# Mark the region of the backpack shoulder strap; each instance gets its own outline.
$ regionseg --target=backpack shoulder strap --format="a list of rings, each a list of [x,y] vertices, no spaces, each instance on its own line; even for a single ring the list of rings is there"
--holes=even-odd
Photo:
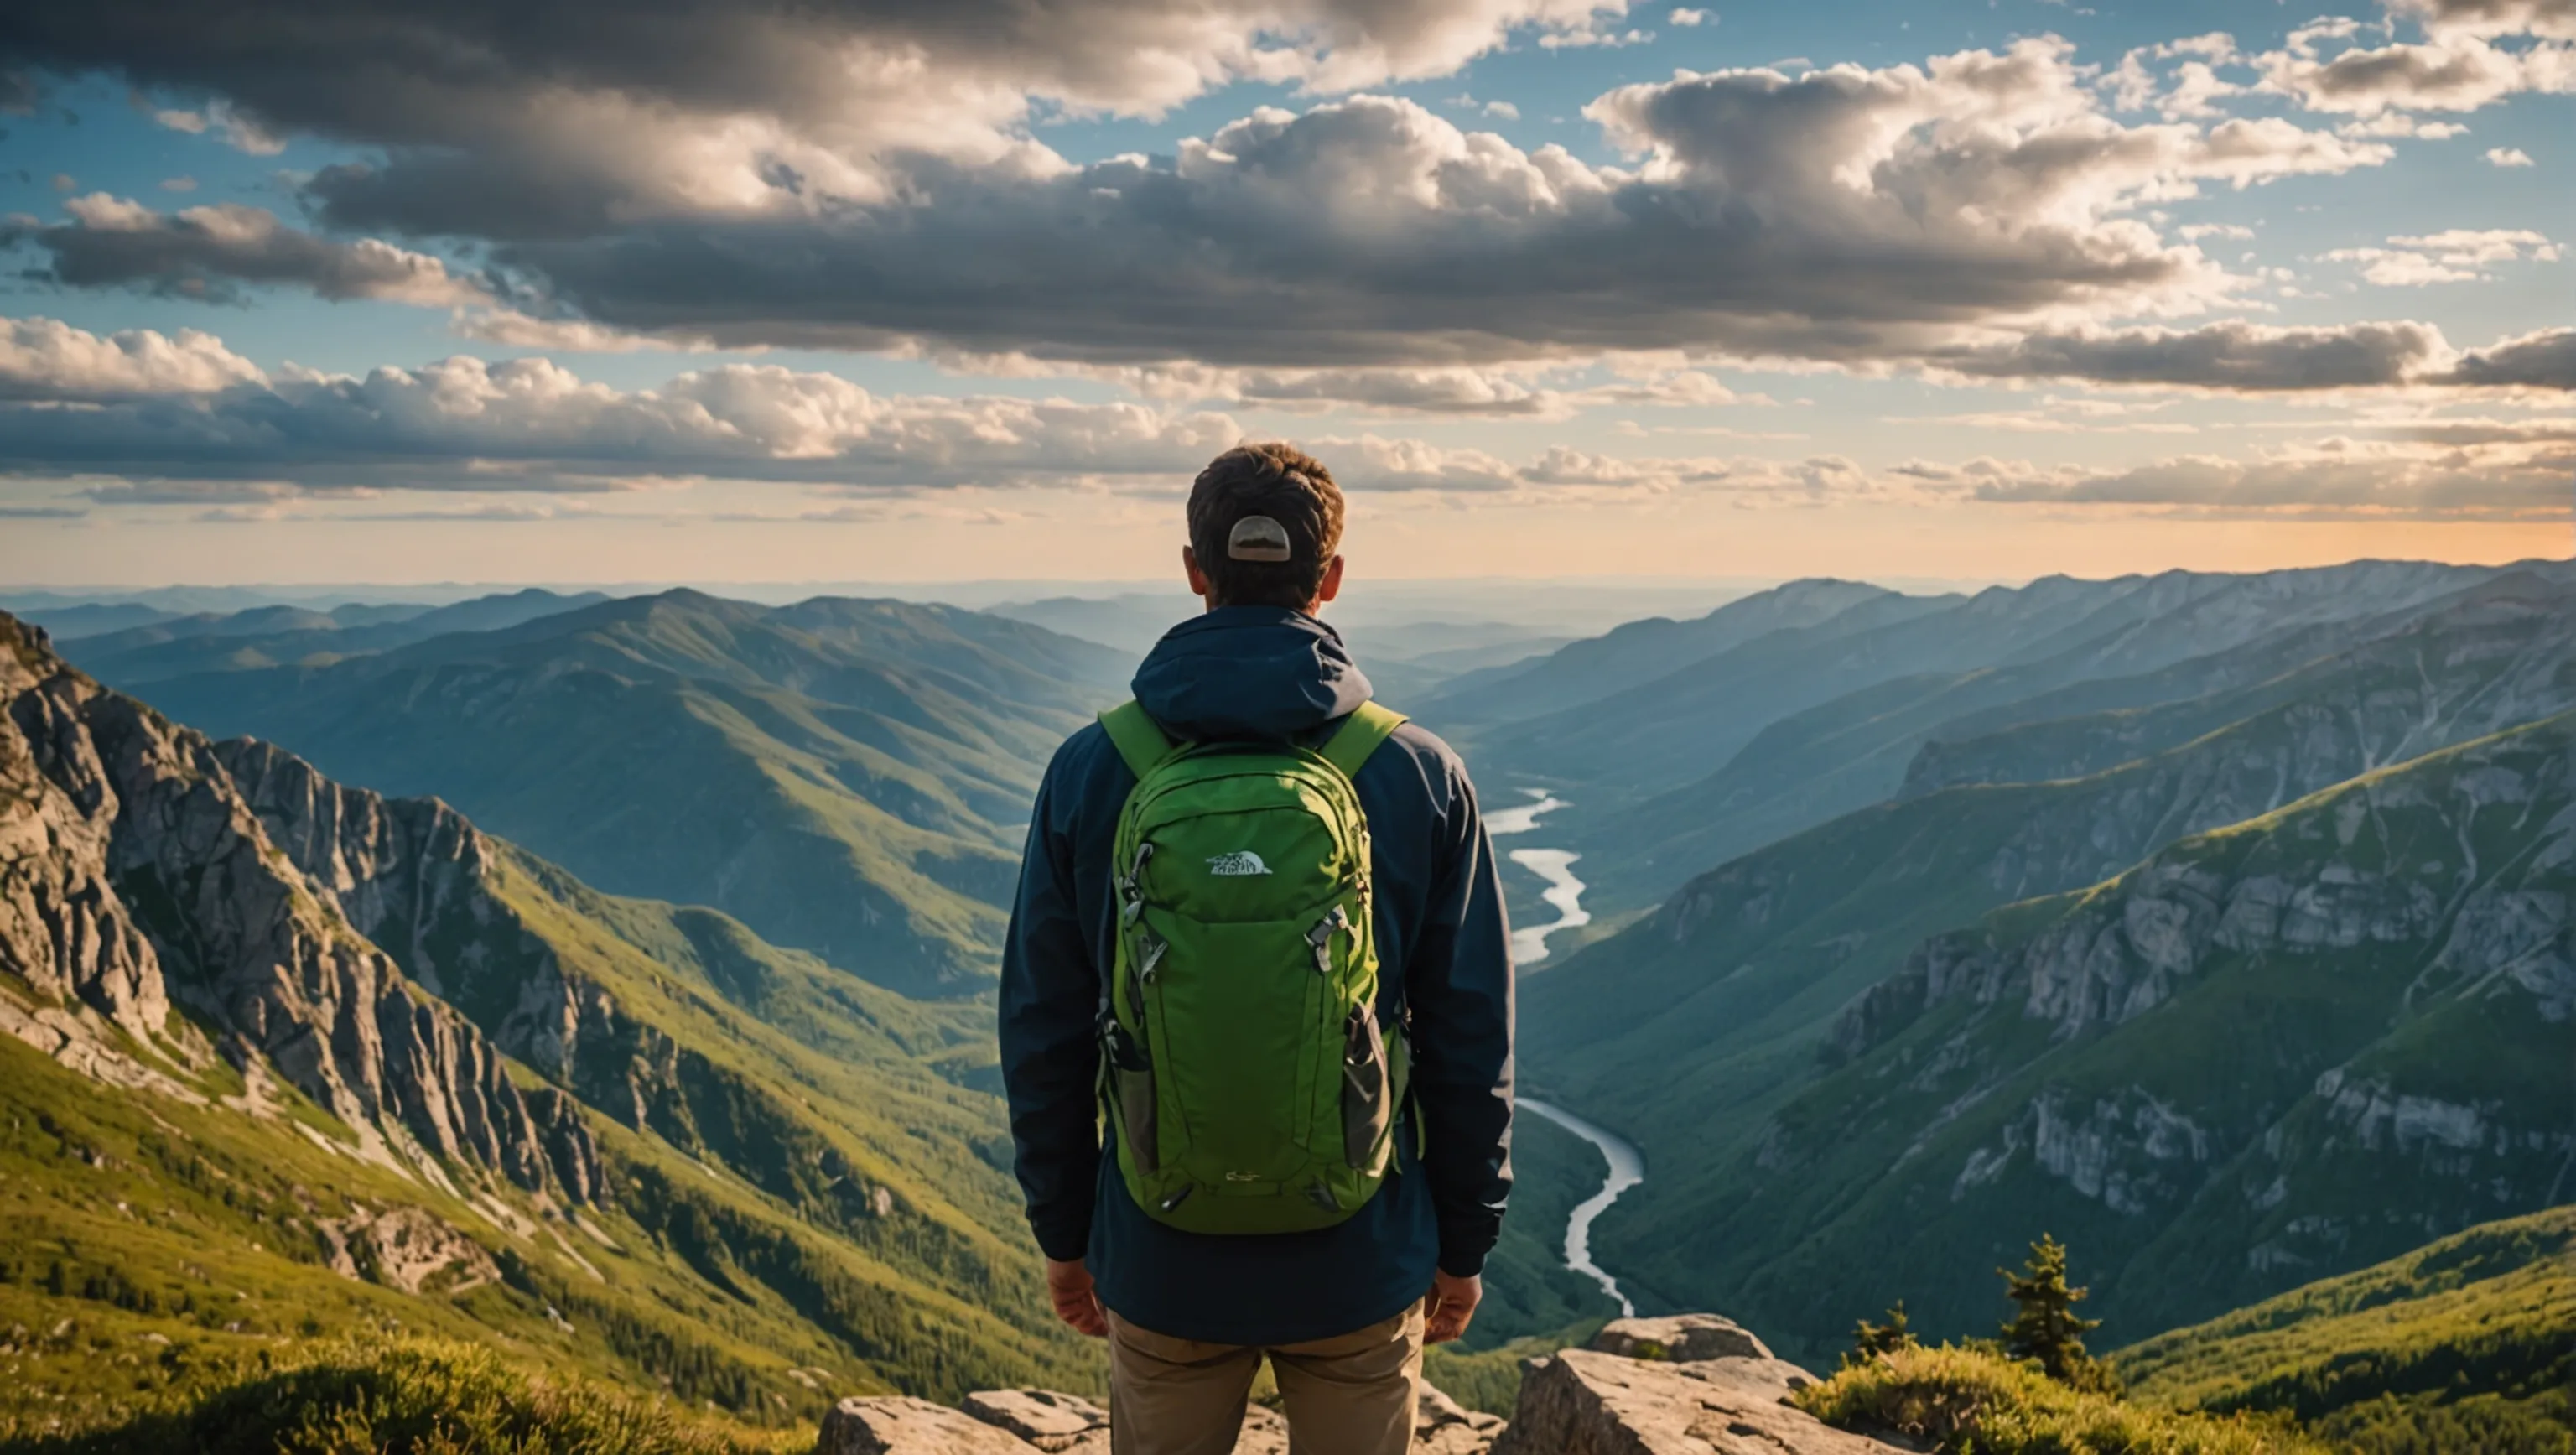
[[[1347,777],[1355,777],[1372,754],[1409,719],[1372,701],[1364,703],[1347,717],[1342,725],[1319,751],[1323,757]]]
[[[1099,714],[1099,721],[1131,772],[1140,780],[1174,748],[1172,741],[1136,701],[1132,700]]]

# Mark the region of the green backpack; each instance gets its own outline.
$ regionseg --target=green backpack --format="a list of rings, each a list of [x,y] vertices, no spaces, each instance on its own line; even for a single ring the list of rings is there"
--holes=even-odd
[[[1405,718],[1371,703],[1356,710],[1319,750],[1273,743],[1175,744],[1134,701],[1100,719],[1138,781],[1121,813],[1114,845],[1116,949],[1101,1022],[1104,1100],[1126,1189],[1150,1217],[1184,1231],[1212,1234],[1282,1233],[1327,1227],[1349,1218],[1372,1197],[1393,1166],[1397,1110],[1405,1098],[1409,1051],[1400,1029],[1377,1023],[1378,959],[1371,912],[1370,834],[1351,779]]]

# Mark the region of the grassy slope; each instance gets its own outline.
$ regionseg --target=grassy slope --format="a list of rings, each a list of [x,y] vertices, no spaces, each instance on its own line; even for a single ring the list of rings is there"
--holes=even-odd
[[[1794,1396],[1794,1403],[1831,1424],[1871,1433],[1893,1433],[1939,1455],[2325,1455],[2324,1448],[2294,1429],[2275,1422],[2160,1410],[2055,1384],[2029,1367],[1977,1350],[1945,1347],[1904,1350],[1845,1371]]]
[[[1716,1173],[1730,1194],[1679,1232],[1675,1206],[1608,1228],[1614,1261],[1674,1303],[1716,1302],[1758,1323],[1796,1353],[1829,1345],[1852,1318],[1902,1296],[1934,1333],[1974,1330],[1992,1293],[1988,1269],[2044,1228],[2091,1257],[2100,1309],[2128,1331],[2171,1327],[2314,1275],[2392,1255],[2432,1232],[2540,1203],[2566,1151],[2531,1113],[2565,1076],[2567,1027],[2545,1019],[2526,988],[2477,959],[2522,895],[2548,893],[2567,802],[2570,722],[2564,718],[2361,779],[2254,822],[2184,842],[2109,885],[2000,912],[1942,954],[1953,989],[1877,1030],[1857,1058],[1782,1108],[1755,1149]],[[2280,883],[2307,894],[2288,940],[2197,941],[2188,973],[2149,972],[2118,926],[2156,927],[2179,899],[2254,907],[2248,883]],[[2356,1121],[2374,1103],[2484,1119],[2465,1142]],[[2034,1003],[2029,975],[2071,976],[2079,963],[2105,987],[2101,1012],[2078,1014],[2074,979]],[[2355,946],[2297,938],[2347,912],[2374,928]],[[2517,781],[2537,797],[2496,802],[2493,788]],[[2446,944],[2470,950],[2466,966],[2436,959]],[[2051,1127],[2046,1161],[2033,1149],[2034,1126]]]
[[[677,592],[600,604],[499,631],[456,634],[324,667],[211,673],[147,683],[141,691],[170,715],[220,734],[247,733],[285,745],[339,779],[394,794],[438,793],[487,827],[616,892],[725,908],[775,942],[811,950],[854,972],[912,992],[959,993],[989,980],[1026,805],[1048,753],[1116,690],[1117,654],[996,617],[903,603],[820,601],[772,610]]]
[[[2576,1449],[2576,1412],[2568,1397],[2576,1370],[2576,1207],[2565,1207],[2476,1227],[2372,1268],[2323,1280],[2196,1326],[2167,1333],[2120,1351],[2115,1359],[2138,1399],[2184,1409],[2281,1411],[2296,1416],[2339,1447],[2380,1452],[2459,1450],[2534,1452]]]

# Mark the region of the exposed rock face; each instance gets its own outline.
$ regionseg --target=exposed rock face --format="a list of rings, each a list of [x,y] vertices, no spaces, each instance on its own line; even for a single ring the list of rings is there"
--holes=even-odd
[[[244,1107],[261,1111],[257,1091],[269,1067],[357,1134],[356,1154],[445,1186],[490,1171],[529,1191],[583,1198],[597,1154],[568,1107],[532,1105],[507,1077],[500,1054],[467,1018],[418,988],[279,847],[214,744],[68,668],[15,619],[0,615],[0,967],[32,993],[32,1004],[0,990],[0,1026],[69,1066],[117,1084],[188,1092],[175,1076],[115,1048],[112,1026],[182,1075],[222,1054],[244,1067],[253,1089]],[[183,1004],[215,1029],[216,1045],[171,1007]]]
[[[1595,1347],[1529,1361],[1514,1421],[1464,1409],[1436,1388],[1422,1387],[1413,1443],[1414,1455],[1897,1455],[1899,1447],[1833,1429],[1785,1402],[1791,1393],[1816,1382],[1806,1371],[1773,1358],[1764,1344],[1741,1326],[1713,1314],[1617,1320],[1596,1337]],[[814,1455],[1025,1455],[1034,1450],[1104,1455],[1109,1449],[1108,1413],[1089,1401],[1061,1393],[1017,1390],[972,1393],[956,1411],[910,1398],[846,1398],[826,1418]],[[1251,1406],[1232,1455],[1288,1455],[1287,1422],[1273,1409]]]
[[[1835,1429],[1784,1402],[1790,1393],[1815,1381],[1803,1369],[1771,1359],[1739,1357],[1681,1363],[1634,1360],[1592,1350],[1568,1350],[1529,1366],[1513,1421],[1492,1448],[1491,1455],[1894,1455],[1899,1447]]]
[[[1624,1318],[1610,1322],[1590,1341],[1589,1349],[1630,1359],[1693,1362],[1727,1358],[1770,1360],[1773,1352],[1745,1328],[1718,1315],[1696,1313],[1647,1318]]]
[[[964,1412],[910,1397],[846,1398],[826,1415],[814,1455],[1027,1455],[1036,1448],[1005,1429],[985,1423]]]

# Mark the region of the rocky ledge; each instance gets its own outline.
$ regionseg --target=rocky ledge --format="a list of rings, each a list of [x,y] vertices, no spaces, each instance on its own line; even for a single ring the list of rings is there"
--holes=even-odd
[[[1585,1348],[1527,1361],[1514,1420],[1466,1410],[1426,1385],[1415,1430],[1415,1455],[1895,1455],[1903,1448],[1827,1426],[1787,1402],[1789,1394],[1816,1381],[1814,1375],[1778,1359],[1750,1331],[1713,1314],[1613,1321]],[[1108,1413],[1088,1400],[1050,1391],[991,1391],[969,1395],[957,1409],[905,1397],[846,1398],[826,1417],[814,1455],[1026,1455],[1035,1451],[1105,1455],[1109,1448]],[[1286,1455],[1286,1424],[1276,1410],[1252,1405],[1233,1455]]]

